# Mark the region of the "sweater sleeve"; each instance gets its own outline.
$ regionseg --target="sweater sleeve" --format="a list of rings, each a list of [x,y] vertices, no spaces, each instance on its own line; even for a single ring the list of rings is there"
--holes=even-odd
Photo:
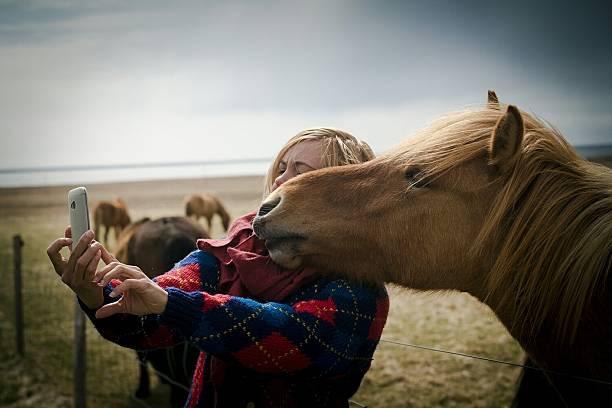
[[[185,340],[179,331],[172,329],[161,324],[157,315],[138,316],[130,314],[118,314],[98,320],[95,316],[96,310],[89,309],[79,300],[80,306],[103,337],[122,346],[137,349],[147,349],[173,346]],[[186,291],[207,291],[211,293],[216,293],[219,276],[218,262],[212,255],[197,249],[175,265],[173,269],[153,279],[158,285],[167,290],[171,287]],[[113,279],[104,289],[104,304],[115,302],[118,299],[109,297],[111,290],[121,282]]]
[[[310,373],[316,376],[331,376],[344,374],[353,369],[363,370],[368,368],[385,323],[388,311],[388,296],[383,286],[365,287],[352,285],[343,280],[336,280],[312,285],[291,299],[287,304],[271,302],[261,303],[250,299],[220,294],[215,295],[204,292],[189,292],[176,288],[168,288],[168,302],[165,310],[160,316],[161,323],[198,346],[202,350],[227,361],[233,361],[256,372],[281,374]]]

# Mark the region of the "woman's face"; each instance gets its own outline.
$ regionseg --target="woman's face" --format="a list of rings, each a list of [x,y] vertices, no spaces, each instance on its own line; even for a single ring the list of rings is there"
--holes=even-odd
[[[272,186],[273,191],[288,180],[298,175],[314,170],[319,169],[323,167],[322,144],[320,140],[307,140],[298,143],[287,150],[280,162],[277,176]]]

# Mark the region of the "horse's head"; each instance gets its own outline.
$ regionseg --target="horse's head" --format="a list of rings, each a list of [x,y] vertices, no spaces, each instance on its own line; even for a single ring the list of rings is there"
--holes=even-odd
[[[127,209],[123,209],[120,211],[119,220],[119,226],[120,228],[124,228],[128,226],[131,222],[131,219],[128,212],[127,213]]]
[[[363,164],[322,169],[304,174],[284,184],[264,201],[254,222],[255,233],[265,240],[272,259],[285,267],[313,266],[358,280],[382,280],[420,289],[457,289],[470,292],[509,316],[505,323],[526,322],[534,334],[548,317],[560,338],[571,337],[583,311],[598,288],[604,287],[611,261],[609,243],[612,239],[612,172],[583,160],[559,133],[538,119],[510,105],[503,109],[493,93],[485,108],[448,114],[388,154]]]
[[[519,151],[523,134],[523,124],[519,110],[510,106],[506,113],[493,108],[449,117],[421,137],[408,142],[389,154],[363,164],[330,168],[308,173],[288,182],[270,195],[262,205],[254,223],[256,234],[265,239],[272,258],[288,268],[308,264],[327,270],[345,273],[356,279],[381,279],[420,288],[446,288],[451,277],[453,286],[468,290],[474,278],[468,271],[474,271],[477,263],[491,263],[491,259],[483,259],[468,255],[477,239],[490,205],[501,185],[500,176],[511,168]],[[467,134],[456,125],[467,121],[475,134]],[[457,269],[467,272],[458,275]]]
[[[222,224],[225,231],[227,231],[229,227],[231,219],[230,215],[219,199],[215,197],[217,212],[221,218]]]

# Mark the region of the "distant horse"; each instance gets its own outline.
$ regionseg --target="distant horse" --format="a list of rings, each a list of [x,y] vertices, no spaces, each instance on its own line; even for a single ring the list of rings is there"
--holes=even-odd
[[[447,114],[414,137],[387,154],[363,164],[317,170],[292,179],[267,197],[254,221],[255,232],[265,240],[273,260],[286,267],[310,265],[360,281],[386,281],[421,290],[458,290],[468,292],[490,307],[536,365],[545,370],[540,373],[556,395],[545,406],[609,406],[612,398],[612,169],[583,160],[557,130],[513,106],[501,106],[492,94],[487,107]],[[528,392],[519,403],[531,404],[540,397]]]
[[[196,222],[185,217],[165,217],[154,220],[146,218],[140,220],[126,228],[120,237],[116,253],[117,260],[127,264],[136,265],[151,278],[170,270],[174,264],[196,249],[196,239],[209,237],[205,230]],[[167,378],[176,383],[183,384],[188,390],[200,350],[186,342],[170,348],[146,351],[138,351],[137,355],[140,362],[140,376],[138,388],[135,393],[136,397],[143,398],[150,394],[149,386],[150,382],[146,362],[150,361],[155,370],[160,374],[160,382],[169,384],[171,388],[171,403],[173,407],[182,407],[186,401],[188,393],[185,389],[170,382]]]
[[[193,217],[198,221],[200,217],[204,217],[207,221],[209,232],[211,227],[213,216],[217,213],[221,218],[224,229],[227,231],[230,220],[230,216],[221,202],[219,198],[211,194],[193,194],[185,197],[185,213],[187,217]]]
[[[105,229],[104,234],[104,243],[108,245],[108,235],[111,227],[113,228],[115,233],[115,240],[117,241],[121,231],[131,222],[125,202],[121,198],[117,198],[112,201],[101,201],[97,202],[93,209],[95,239],[98,240],[102,225]]]

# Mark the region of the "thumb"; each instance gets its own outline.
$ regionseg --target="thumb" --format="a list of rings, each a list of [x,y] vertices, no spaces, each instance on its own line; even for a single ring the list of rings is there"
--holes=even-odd
[[[125,313],[124,301],[120,300],[119,301],[104,305],[97,310],[94,316],[99,319],[105,318],[118,313]]]

